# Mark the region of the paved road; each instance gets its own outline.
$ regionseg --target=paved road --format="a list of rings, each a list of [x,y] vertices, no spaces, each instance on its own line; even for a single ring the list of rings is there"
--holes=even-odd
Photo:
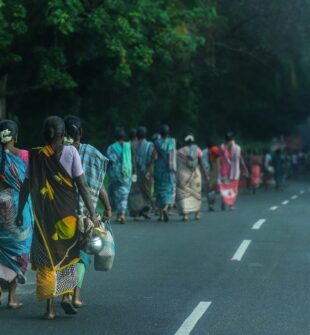
[[[0,334],[40,334],[49,335],[58,332],[63,334],[134,335],[184,335],[190,333],[194,335],[310,335],[310,287],[309,283],[310,271],[310,183],[294,182],[284,192],[260,191],[256,196],[240,195],[237,212],[225,212],[205,213],[201,221],[179,222],[177,215],[168,223],[149,222],[129,223],[123,226],[113,225],[117,243],[117,256],[113,270],[109,273],[100,273],[90,270],[85,282],[84,297],[88,305],[75,317],[65,317],[59,308],[60,317],[53,321],[44,321],[40,319],[45,306],[35,301],[34,295],[35,285],[34,274],[29,272],[29,284],[18,289],[26,307],[18,311],[10,311],[0,306]],[[256,230],[251,229],[257,222]],[[290,202],[283,205],[285,199]],[[291,199],[295,194],[298,199]]]

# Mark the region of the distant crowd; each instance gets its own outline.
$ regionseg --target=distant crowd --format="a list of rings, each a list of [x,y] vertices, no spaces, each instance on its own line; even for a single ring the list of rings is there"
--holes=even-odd
[[[257,188],[260,186],[266,189],[275,187],[278,190],[282,190],[285,186],[287,179],[294,178],[305,175],[310,169],[310,152],[299,150],[292,150],[280,148],[276,148],[273,150],[266,150],[262,151],[256,150],[247,150],[244,156],[246,165],[251,173],[251,177],[243,180],[247,189],[255,193]]]

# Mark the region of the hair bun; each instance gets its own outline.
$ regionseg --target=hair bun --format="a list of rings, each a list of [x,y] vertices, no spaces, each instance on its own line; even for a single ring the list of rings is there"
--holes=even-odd
[[[6,144],[12,141],[13,138],[12,133],[9,129],[5,129],[0,132],[0,140],[2,144]]]

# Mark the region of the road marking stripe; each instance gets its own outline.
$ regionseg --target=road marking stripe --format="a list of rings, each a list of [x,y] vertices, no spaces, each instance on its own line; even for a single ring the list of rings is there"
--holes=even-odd
[[[271,211],[274,211],[278,209],[278,206],[274,206],[268,209]]]
[[[245,253],[251,242],[251,240],[244,240],[241,244],[231,260],[236,261],[241,261],[243,256]]]
[[[175,334],[176,335],[189,335],[199,320],[207,310],[210,306],[212,302],[200,302],[197,306],[189,316],[184,322],[179,329]]]
[[[255,230],[259,230],[263,224],[264,223],[266,222],[266,219],[261,219],[259,220],[253,225],[252,229]]]
[[[306,192],[303,190],[301,190],[300,193],[302,195]]]
[[[293,195],[291,198],[292,200],[296,200],[298,197],[298,195]]]
[[[287,205],[289,202],[289,200],[286,200],[282,202],[282,205]]]

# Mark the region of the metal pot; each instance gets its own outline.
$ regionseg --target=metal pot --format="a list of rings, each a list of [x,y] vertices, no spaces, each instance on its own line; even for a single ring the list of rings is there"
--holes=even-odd
[[[92,236],[88,242],[87,243],[84,249],[85,252],[92,255],[97,254],[103,249],[103,243],[101,238],[97,236]]]

